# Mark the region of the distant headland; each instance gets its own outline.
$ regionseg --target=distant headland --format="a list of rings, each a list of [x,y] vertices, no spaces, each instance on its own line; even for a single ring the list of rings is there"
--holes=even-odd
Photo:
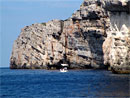
[[[46,23],[39,23],[33,24],[29,26],[24,27],[21,31],[21,33],[17,39],[14,43],[12,53],[10,60],[10,68],[15,69],[60,69],[62,63],[65,61],[69,64],[69,69],[87,69],[91,68],[98,69],[103,69],[107,68],[115,73],[130,73],[130,1],[126,0],[84,0],[80,7],[80,9],[73,13],[72,16],[65,20],[53,20]]]

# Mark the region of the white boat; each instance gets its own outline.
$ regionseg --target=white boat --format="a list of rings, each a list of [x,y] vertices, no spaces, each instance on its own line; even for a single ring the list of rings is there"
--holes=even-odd
[[[68,72],[68,70],[64,68],[59,70],[61,71],[59,72]]]
[[[68,72],[67,68],[68,66],[68,64],[61,64],[62,68],[61,70],[60,68],[60,72]]]

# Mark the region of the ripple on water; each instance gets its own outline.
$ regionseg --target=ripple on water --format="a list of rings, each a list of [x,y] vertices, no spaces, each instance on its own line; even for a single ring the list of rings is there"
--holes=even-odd
[[[5,69],[0,69],[0,77],[1,81],[0,94],[0,98],[105,98],[103,97],[110,98],[128,98],[130,97],[129,88],[129,75],[124,75],[112,74],[111,72],[103,70],[72,70],[66,73],[60,73],[57,69],[56,71],[40,70],[11,70],[7,68]]]

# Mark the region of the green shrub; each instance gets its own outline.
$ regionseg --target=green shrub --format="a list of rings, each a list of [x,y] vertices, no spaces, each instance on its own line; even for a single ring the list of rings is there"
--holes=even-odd
[[[45,26],[46,26],[46,23],[40,23]]]

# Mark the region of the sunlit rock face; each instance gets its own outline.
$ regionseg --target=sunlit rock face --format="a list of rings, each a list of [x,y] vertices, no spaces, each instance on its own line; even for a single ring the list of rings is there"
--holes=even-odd
[[[108,35],[104,43],[103,43],[104,59],[104,64],[106,65],[110,65],[111,70],[116,73],[130,73],[130,32],[128,28],[127,29],[126,25],[122,25],[121,29],[119,30],[120,29],[115,29],[116,27],[112,29],[111,28],[111,32],[110,30],[107,35]]]
[[[104,64],[110,66],[110,68],[113,72],[118,73],[130,73],[130,0],[129,2],[127,1],[119,0],[121,1],[116,1],[117,9],[116,7],[112,7],[112,9],[106,9],[110,11],[109,13],[110,21],[110,28],[106,31],[107,35],[107,39],[106,37],[104,44],[103,42],[104,61]],[[111,3],[114,4],[115,6],[115,3]],[[121,6],[118,5],[120,4]]]
[[[122,5],[118,5],[121,3],[116,3],[117,7],[122,6],[121,9],[123,8],[124,10],[120,10],[122,11],[126,14],[122,14],[118,15],[117,12],[115,15],[116,7],[113,6],[114,2],[109,0],[102,1],[98,0],[84,0],[84,1],[80,7],[80,9],[73,13],[71,17],[65,20],[53,20],[46,23],[32,24],[34,25],[24,27],[21,31],[20,35],[14,43],[11,57],[10,62],[10,67],[13,68],[35,68],[52,69],[56,69],[60,68],[60,64],[64,62],[65,61],[69,64],[69,68],[75,69],[92,68],[105,68],[106,63],[108,59],[111,59],[106,54],[110,54],[110,51],[107,50],[107,48],[102,48],[102,46],[104,41],[107,43],[104,39],[108,40],[108,44],[104,44],[106,45],[103,47],[112,46],[113,40],[110,44],[109,41],[109,32],[115,32],[110,30],[110,27],[114,27],[113,26],[117,21],[116,25],[119,27],[117,28],[122,27],[122,22],[129,30],[129,24],[130,22],[126,21],[127,18],[129,21],[129,10],[125,11],[124,5],[125,7],[129,7],[127,3],[123,1]],[[110,9],[107,7],[111,5],[115,8]],[[122,17],[126,17],[125,18],[124,20],[119,19]],[[113,37],[112,40],[114,39]]]

